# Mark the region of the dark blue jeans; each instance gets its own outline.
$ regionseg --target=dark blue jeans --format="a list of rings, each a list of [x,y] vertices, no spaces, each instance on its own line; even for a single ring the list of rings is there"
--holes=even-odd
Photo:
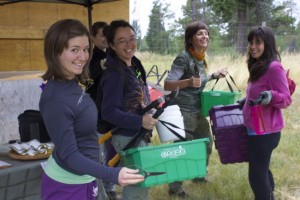
[[[279,132],[265,135],[249,136],[248,144],[249,162],[249,172],[248,176],[251,187],[255,196],[255,200],[274,200],[274,195],[273,193],[275,185],[272,173],[269,168],[272,153],[274,149],[278,146],[280,139],[281,133]]]

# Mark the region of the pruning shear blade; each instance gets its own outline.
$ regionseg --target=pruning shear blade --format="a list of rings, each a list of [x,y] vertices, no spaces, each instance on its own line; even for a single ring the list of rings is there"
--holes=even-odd
[[[145,179],[150,176],[156,176],[161,175],[167,173],[165,172],[147,172],[143,170],[142,172],[143,172],[142,176],[143,175]]]

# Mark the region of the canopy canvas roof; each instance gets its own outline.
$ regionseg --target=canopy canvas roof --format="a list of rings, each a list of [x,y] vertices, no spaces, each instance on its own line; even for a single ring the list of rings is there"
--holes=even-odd
[[[94,4],[110,2],[115,1],[119,1],[117,0],[0,0],[0,6],[3,6],[15,3],[27,2],[31,2],[48,3],[58,3],[73,4],[83,6],[87,8],[88,12],[88,17],[89,27],[91,27],[92,23],[92,9]]]

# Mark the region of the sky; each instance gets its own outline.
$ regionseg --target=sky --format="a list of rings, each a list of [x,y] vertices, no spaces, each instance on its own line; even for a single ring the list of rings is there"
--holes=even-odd
[[[130,22],[135,19],[138,20],[138,24],[140,25],[142,34],[142,37],[144,37],[147,31],[149,22],[149,15],[150,15],[154,0],[130,0]],[[185,5],[186,1],[184,0],[161,0],[161,2],[169,3],[170,5],[169,10],[174,12],[175,13],[175,17],[173,20],[177,19],[182,16],[181,5]],[[300,0],[294,0],[294,1],[297,5],[297,9],[294,10],[298,13],[294,13],[296,18],[299,23],[300,19]],[[281,2],[284,0],[276,0],[276,2]],[[136,8],[135,10],[133,9]]]
[[[149,16],[151,12],[153,5],[153,1],[155,0],[130,0],[130,20],[132,23],[132,20],[136,19],[141,28],[142,36],[143,37],[146,33],[148,28],[149,20]],[[169,10],[174,12],[175,14],[176,12],[174,20],[177,19],[182,16],[181,5],[185,5],[186,1],[184,0],[161,0],[162,2],[169,3],[170,5]],[[136,10],[133,9],[136,8]]]

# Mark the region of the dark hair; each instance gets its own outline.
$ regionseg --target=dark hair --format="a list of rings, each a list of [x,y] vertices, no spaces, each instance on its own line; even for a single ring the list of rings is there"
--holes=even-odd
[[[248,56],[247,61],[249,74],[250,74],[248,82],[249,81],[253,82],[259,79],[268,69],[269,65],[272,61],[277,60],[281,61],[281,58],[276,46],[275,37],[271,29],[267,27],[256,27],[252,29],[248,35],[248,42],[252,42],[254,40],[258,41],[257,40],[261,39],[264,43],[264,51],[261,56],[258,60],[253,58],[250,53],[250,51],[248,48]]]
[[[116,54],[115,49],[114,51],[111,47],[112,44],[114,44],[115,34],[116,36],[117,29],[122,27],[124,28],[129,27],[135,34],[135,32],[134,28],[130,25],[130,23],[124,20],[115,20],[111,22],[110,25],[104,28],[103,33],[106,38],[108,43],[107,54],[107,55],[112,57],[120,63],[125,64],[125,62],[119,58]],[[118,66],[113,66],[116,67]]]
[[[185,30],[185,49],[188,50],[188,49],[193,47],[192,42],[193,37],[200,29],[204,29],[208,31],[208,28],[206,24],[200,21],[194,21],[194,22],[189,23]]]
[[[99,29],[103,28],[103,29],[109,25],[105,22],[103,21],[97,21],[99,22],[95,22],[91,27],[90,33],[91,31],[91,36],[96,36],[99,30]]]
[[[115,51],[111,48],[111,45],[114,44],[115,34],[116,36],[117,29],[122,27],[124,28],[129,27],[135,34],[135,32],[134,28],[130,25],[130,23],[124,20],[115,20],[111,22],[109,26],[105,27],[103,31],[105,37],[106,37],[108,44],[109,48],[107,53],[110,54],[115,55]]]
[[[84,67],[82,73],[76,76],[77,80],[82,83],[89,77],[88,68],[89,62],[91,58],[92,52],[91,44],[88,31],[86,27],[78,20],[70,19],[65,19],[58,21],[52,25],[48,30],[45,37],[44,42],[44,55],[46,62],[48,68],[45,74],[42,75],[43,80],[47,80],[51,79],[58,80],[67,80],[62,70],[62,67],[60,62],[59,57],[65,48],[68,48],[68,43],[70,39],[80,36],[87,36],[89,39],[89,58]]]
[[[111,22],[110,25],[104,28],[103,33],[107,40],[108,44],[107,53],[107,57],[110,57],[114,59],[115,61],[115,63],[106,64],[107,69],[115,70],[116,71],[120,73],[124,80],[124,85],[125,92],[128,88],[128,82],[127,78],[125,74],[124,67],[122,66],[127,66],[125,62],[116,54],[115,50],[112,49],[111,46],[114,42],[116,34],[118,28],[124,28],[129,27],[135,34],[135,32],[134,28],[130,25],[130,23],[124,20],[115,20]]]

